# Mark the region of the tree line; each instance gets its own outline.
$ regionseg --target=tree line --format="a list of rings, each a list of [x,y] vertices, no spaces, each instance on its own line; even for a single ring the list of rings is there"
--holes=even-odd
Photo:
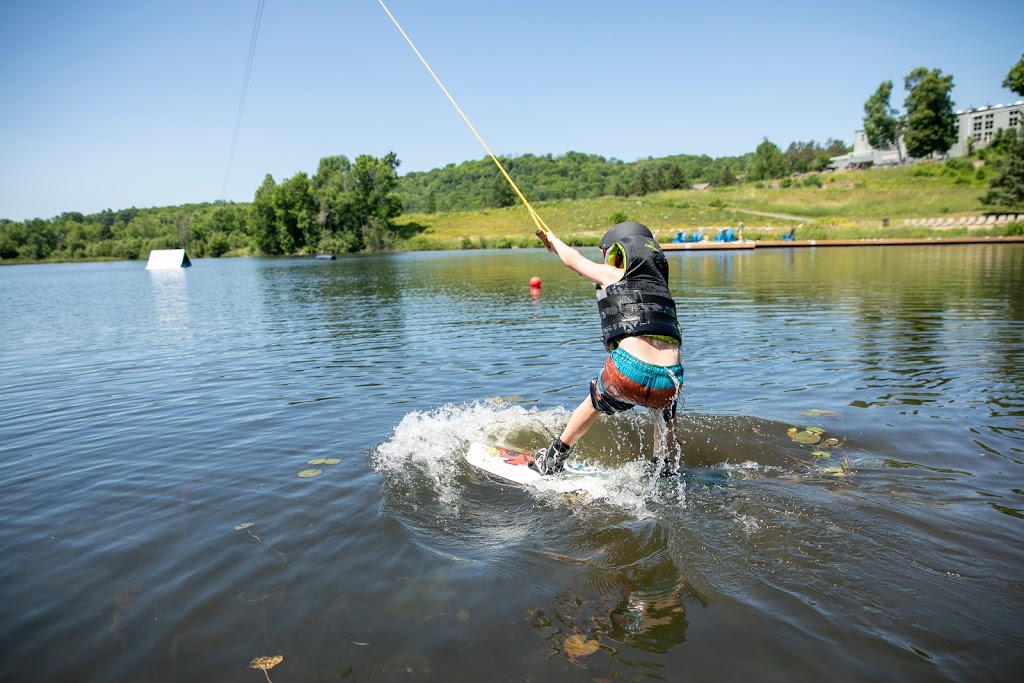
[[[689,188],[696,184],[707,183],[717,186],[729,186],[745,180],[760,180],[826,169],[831,157],[845,153],[849,149],[842,141],[829,139],[823,146],[813,141],[791,143],[784,152],[771,142],[771,164],[759,163],[759,153],[749,153],[741,156],[713,158],[705,155],[679,155],[628,162],[571,151],[561,156],[529,154],[498,159],[520,189],[532,201],[596,198],[602,196],[641,196],[660,191]],[[489,158],[480,159],[429,171],[406,174],[399,181],[399,192],[405,212],[428,213],[489,209],[510,206],[518,201],[514,192]]]
[[[401,201],[396,193],[398,160],[392,152],[380,159],[364,154],[353,162],[343,156],[323,157],[313,177],[301,172],[279,183],[268,173],[250,204],[219,202],[147,209],[108,210],[89,215],[69,211],[53,218],[18,221],[0,219],[0,260],[38,261],[42,260],[145,259],[152,249],[185,248],[196,257],[219,257],[227,254],[248,255],[253,254],[278,255],[323,252],[339,253],[385,250],[397,239],[393,221],[401,212]]]
[[[381,251],[394,246],[401,237],[393,222],[403,211],[427,213],[507,207],[519,200],[489,158],[398,177],[399,160],[393,152],[381,158],[363,155],[352,162],[344,156],[324,157],[311,177],[303,171],[278,182],[268,173],[250,203],[218,202],[146,209],[134,208],[90,214],[67,212],[52,218],[15,221],[0,218],[0,260],[38,261],[42,260],[145,259],[151,250],[186,247],[190,255],[203,258],[230,255],[276,255]],[[848,151],[842,142],[830,139],[824,147],[812,141],[792,143],[785,152],[768,142],[775,151],[770,165],[758,167],[756,153],[735,157],[680,155],[629,162],[574,152],[561,155],[502,157],[502,163],[530,201],[642,195],[665,190],[687,188],[694,184],[731,185],[741,181],[753,166],[755,177],[775,177],[825,168],[829,157]]]

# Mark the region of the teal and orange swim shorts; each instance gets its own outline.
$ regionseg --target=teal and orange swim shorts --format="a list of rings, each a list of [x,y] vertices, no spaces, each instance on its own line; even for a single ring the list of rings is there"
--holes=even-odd
[[[631,409],[637,406],[663,411],[666,418],[674,418],[677,398],[681,393],[684,377],[683,365],[661,366],[642,361],[620,348],[612,352],[599,376],[590,382],[590,397],[595,410],[608,415]]]

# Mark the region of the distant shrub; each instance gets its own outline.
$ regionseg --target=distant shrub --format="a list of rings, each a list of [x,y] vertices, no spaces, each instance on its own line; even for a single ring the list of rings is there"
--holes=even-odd
[[[612,224],[616,224],[629,221],[628,215],[622,211],[615,211],[609,218],[609,222]]]
[[[207,243],[207,251],[209,255],[215,258],[221,257],[225,254],[230,251],[231,247],[228,236],[222,232],[215,232],[210,237]]]
[[[939,175],[942,171],[936,164],[919,163],[912,166],[909,172],[909,175],[919,177],[933,177]]]
[[[806,187],[822,187],[823,182],[820,176],[816,174],[811,174],[804,178],[802,185]]]
[[[571,235],[561,237],[566,244],[578,247],[595,246],[599,245],[600,237],[596,236],[571,234]]]
[[[668,208],[685,209],[691,206],[690,202],[686,201],[677,201],[671,198],[664,201],[663,205]]]
[[[970,172],[973,168],[973,166],[969,160],[962,158],[953,158],[946,161],[944,165],[944,170],[949,174],[956,174],[964,172]]]
[[[413,251],[431,251],[444,249],[444,247],[431,239],[420,235],[416,235],[408,240],[406,244],[406,248]]]

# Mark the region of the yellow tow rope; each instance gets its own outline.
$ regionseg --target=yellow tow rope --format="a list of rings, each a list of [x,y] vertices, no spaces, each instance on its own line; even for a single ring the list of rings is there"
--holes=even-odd
[[[547,247],[551,246],[547,238],[547,234],[550,230],[519,189],[511,177],[493,153],[451,95],[382,0],[378,0],[379,3],[420,60],[482,146],[527,209],[537,228],[536,234]]]

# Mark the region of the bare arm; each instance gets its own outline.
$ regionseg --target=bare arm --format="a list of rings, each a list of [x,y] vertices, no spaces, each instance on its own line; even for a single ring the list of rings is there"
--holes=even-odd
[[[563,243],[553,232],[549,231],[545,234],[548,244],[548,250],[557,254],[562,262],[571,270],[603,287],[620,280],[624,274],[624,270],[610,265],[596,263],[586,258],[574,248]]]

